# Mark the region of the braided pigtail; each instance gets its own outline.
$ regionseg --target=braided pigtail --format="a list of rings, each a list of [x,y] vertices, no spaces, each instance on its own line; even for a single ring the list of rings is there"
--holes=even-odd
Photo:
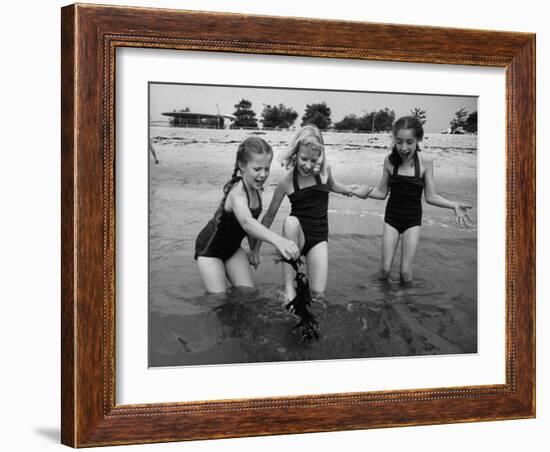
[[[195,258],[204,250],[209,248],[219,227],[224,210],[225,202],[231,189],[241,178],[238,174],[239,170],[238,162],[239,157],[237,156],[233,173],[230,180],[223,186],[223,196],[212,218],[208,223],[204,230],[207,238],[205,241],[200,241],[200,234],[197,240]]]
[[[237,157],[235,163],[233,172],[230,180],[224,185],[223,190],[223,195],[222,199],[214,216],[214,220],[215,220],[217,224],[220,220],[223,213],[226,200],[230,192],[234,185],[242,179],[242,177],[238,175],[239,171],[239,158],[240,147],[237,153]]]

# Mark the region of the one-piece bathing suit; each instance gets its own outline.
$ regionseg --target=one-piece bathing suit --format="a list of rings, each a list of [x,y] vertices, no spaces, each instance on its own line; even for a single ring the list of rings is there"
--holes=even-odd
[[[211,219],[198,235],[195,244],[195,253],[194,257],[196,260],[199,256],[206,257],[214,257],[226,261],[238,250],[244,237],[247,235],[233,212],[227,212],[224,207],[222,214],[217,227],[215,218]],[[252,216],[256,219],[260,216],[262,209],[261,196],[256,192],[259,204],[256,208],[250,209]],[[250,207],[250,197],[246,185],[242,182],[247,198],[248,204]]]
[[[398,175],[398,167],[394,165],[393,172],[389,178],[389,183],[390,195],[386,208],[384,221],[388,224],[393,227],[401,234],[411,227],[422,225],[422,205],[421,198],[424,186],[424,181],[420,174],[419,154],[415,153],[414,158],[415,172],[414,176]]]
[[[317,244],[328,240],[328,210],[329,194],[330,190],[327,183],[322,183],[320,176],[316,174],[315,178],[316,184],[308,187],[300,188],[297,179],[297,170],[295,169],[293,173],[293,184],[294,192],[288,196],[291,204],[291,211],[290,215],[298,218],[305,238],[305,244],[301,251],[302,255],[306,256],[311,249]]]

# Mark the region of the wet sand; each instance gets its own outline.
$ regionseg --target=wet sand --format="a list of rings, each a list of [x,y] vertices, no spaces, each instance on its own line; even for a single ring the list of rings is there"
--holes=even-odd
[[[193,256],[195,236],[212,215],[221,196],[221,188],[231,174],[237,146],[249,131],[156,128],[150,130],[160,164],[150,163],[149,335],[149,365],[155,366],[405,356],[432,354],[476,353],[477,347],[477,229],[461,230],[455,225],[453,212],[424,204],[423,228],[415,260],[415,280],[411,288],[400,286],[398,274],[399,253],[390,282],[377,281],[385,201],[351,199],[331,193],[329,212],[329,275],[326,306],[316,305],[313,310],[320,322],[320,340],[304,344],[299,334],[291,330],[297,319],[283,309],[281,268],[274,261],[276,256],[273,248],[267,244],[262,247],[262,264],[255,273],[256,290],[251,293],[234,291],[223,297],[206,296]],[[477,204],[476,136],[428,135],[423,143],[423,152],[435,157],[435,178],[437,191],[448,198]],[[389,142],[389,135],[325,133],[327,154],[335,179],[344,184],[377,184]],[[275,157],[263,196],[264,210],[268,205],[277,182],[284,173],[279,163],[293,132],[259,132],[274,147]],[[285,199],[272,228],[278,233],[289,210],[289,204]]]

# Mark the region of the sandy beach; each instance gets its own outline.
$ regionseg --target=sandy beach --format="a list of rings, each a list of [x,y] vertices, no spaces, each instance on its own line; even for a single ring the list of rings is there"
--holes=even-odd
[[[273,262],[276,256],[273,248],[266,244],[262,249],[262,263],[255,273],[256,291],[252,293],[231,293],[222,298],[206,295],[193,257],[195,236],[212,216],[222,195],[221,188],[231,175],[237,146],[249,133],[257,133],[272,145],[275,157],[263,195],[264,212],[268,205],[277,182],[284,173],[280,160],[294,132],[288,131],[261,131],[188,129],[152,127],[150,133],[160,164],[150,161],[149,176],[149,365],[154,366],[349,358],[435,354],[475,353],[477,349],[477,232],[475,227],[467,230],[457,228],[452,211],[423,204],[423,225],[415,262],[415,281],[411,289],[400,286],[397,264],[390,282],[382,283],[375,278],[379,263],[385,201],[363,200],[331,194],[329,210],[329,275],[326,306],[314,306],[320,322],[321,339],[304,345],[291,329],[297,320],[283,309],[281,268]],[[477,137],[473,135],[451,135],[427,134],[422,144],[423,153],[434,157],[436,190],[444,197],[473,204],[472,217],[477,217]],[[336,181],[345,184],[377,184],[382,171],[382,163],[390,145],[390,135],[328,132],[324,134],[327,155]],[[290,210],[286,198],[271,229],[281,233],[281,223]]]

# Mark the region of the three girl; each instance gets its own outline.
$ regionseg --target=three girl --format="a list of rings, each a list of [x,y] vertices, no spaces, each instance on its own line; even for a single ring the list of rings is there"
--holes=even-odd
[[[421,156],[419,145],[424,135],[422,124],[415,116],[405,116],[396,121],[392,129],[394,143],[391,152],[384,160],[381,179],[378,187],[364,186],[354,189],[353,194],[364,199],[369,198],[384,200],[389,195],[389,199],[386,206],[383,229],[380,279],[388,279],[400,238],[402,250],[400,272],[402,282],[411,283],[413,276],[413,260],[417,247],[422,221],[422,208],[421,197],[424,190],[426,203],[440,207],[453,209],[460,227],[469,227],[474,223],[466,211],[473,206],[451,201],[437,194],[435,188],[433,163],[431,159]]]
[[[223,189],[224,195],[214,216],[200,232],[195,242],[195,258],[198,264],[199,271],[208,292],[219,293],[227,291],[227,278],[233,286],[254,287],[248,256],[241,245],[244,236],[273,244],[285,259],[295,259],[299,257],[299,251],[296,243],[275,233],[256,221],[262,211],[261,190],[269,175],[273,152],[268,143],[258,137],[249,137],[239,145],[232,176]]]
[[[328,270],[328,206],[329,192],[383,200],[390,196],[386,206],[383,231],[380,278],[387,280],[400,239],[402,250],[400,273],[403,283],[411,283],[413,276],[413,261],[419,239],[422,220],[422,192],[428,204],[453,209],[460,227],[472,226],[473,222],[467,212],[472,206],[448,200],[435,192],[433,161],[420,155],[420,144],[424,135],[422,124],[416,117],[406,116],[396,121],[392,129],[394,142],[391,152],[384,160],[381,179],[378,187],[366,186],[351,189],[336,182],[326,159],[323,138],[318,128],[308,124],[298,131],[283,162],[288,172],[277,185],[268,209],[260,224],[257,220],[262,210],[260,192],[268,176],[273,155],[271,147],[262,139],[255,137],[248,138],[239,145],[232,179],[224,186],[224,196],[216,213],[197,238],[195,255],[201,276],[208,292],[223,292],[227,289],[226,276],[234,286],[253,287],[250,265],[258,266],[261,241],[271,242],[285,259],[294,260],[301,255],[305,256],[310,289],[313,297],[321,297],[326,290]],[[269,230],[285,195],[291,203],[291,213],[283,222],[283,237]],[[289,301],[297,297],[294,285],[295,270],[286,262],[283,266],[285,293]],[[252,252],[248,257],[240,243],[247,234]]]

